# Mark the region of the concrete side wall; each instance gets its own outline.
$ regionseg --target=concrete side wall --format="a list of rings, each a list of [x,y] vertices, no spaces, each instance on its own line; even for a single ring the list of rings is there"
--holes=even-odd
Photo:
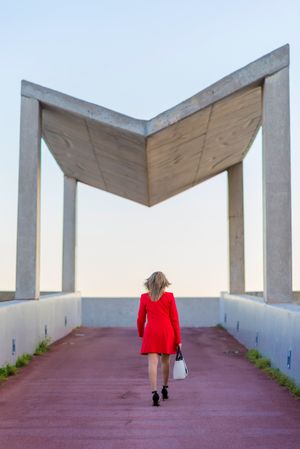
[[[264,356],[270,358],[272,365],[278,368],[296,381],[300,387],[300,353],[299,349],[300,335],[300,306],[295,304],[268,304],[264,302],[262,298],[248,298],[236,295],[231,295],[222,291],[220,301],[220,312],[219,321],[227,330],[232,335],[249,349],[256,348]],[[291,365],[289,369],[287,365],[288,354],[291,350]]]
[[[9,363],[14,364],[18,356],[27,353],[33,353],[39,341],[45,338],[45,324],[47,327],[47,335],[52,338],[50,344],[66,335],[75,327],[81,325],[81,298],[80,293],[66,294],[46,295],[38,300],[17,300],[4,302],[0,303],[0,366]],[[15,341],[15,351],[13,354],[13,338]]]
[[[110,327],[115,326],[136,327],[136,322],[139,305],[139,298],[110,298],[82,297],[82,322],[83,326],[94,327]],[[204,326],[213,326],[218,324],[219,297],[212,297],[192,298],[189,297],[185,298],[176,298],[176,302],[179,316],[180,325],[193,327]]]

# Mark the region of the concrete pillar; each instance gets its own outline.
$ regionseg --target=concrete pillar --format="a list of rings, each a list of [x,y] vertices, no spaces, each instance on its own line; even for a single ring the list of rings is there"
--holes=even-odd
[[[290,122],[289,91],[289,68],[287,67],[266,78],[264,82],[263,93],[263,110],[262,133],[263,152],[262,156],[263,170],[263,212],[264,294],[265,302],[272,303],[292,302],[292,242],[291,219],[291,177],[290,154]]]
[[[229,231],[228,242],[229,266],[229,293],[245,293],[245,272],[244,249],[244,218],[243,195],[243,163],[242,161],[232,166],[227,170],[228,176],[228,227]]]
[[[76,238],[77,194],[77,180],[68,176],[64,175],[64,193],[63,226],[63,253],[62,276],[62,292],[74,292],[76,289]]]
[[[20,138],[19,162],[18,197],[17,238],[16,273],[16,288],[15,299],[38,299],[40,295],[40,191],[41,169],[41,110],[39,102],[35,99],[25,97],[21,95]]]

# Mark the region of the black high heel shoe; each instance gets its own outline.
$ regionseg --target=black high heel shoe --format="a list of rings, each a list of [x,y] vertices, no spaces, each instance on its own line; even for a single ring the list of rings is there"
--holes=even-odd
[[[153,403],[152,405],[154,406],[158,406],[160,405],[159,400],[159,393],[158,395],[157,390],[154,390],[153,392],[152,390],[153,396],[152,395]]]
[[[163,387],[161,391],[163,399],[163,400],[168,399],[168,390],[167,392],[168,385],[163,385]]]

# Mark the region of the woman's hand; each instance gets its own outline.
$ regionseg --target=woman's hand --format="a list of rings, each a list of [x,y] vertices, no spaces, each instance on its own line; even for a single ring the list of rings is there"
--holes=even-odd
[[[177,345],[180,349],[181,351],[182,343],[180,343]]]

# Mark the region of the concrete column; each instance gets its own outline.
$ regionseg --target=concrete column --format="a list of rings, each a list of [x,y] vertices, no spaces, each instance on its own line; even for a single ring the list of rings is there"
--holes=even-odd
[[[290,122],[289,91],[289,68],[287,67],[264,80],[263,96],[263,114],[262,131],[263,153],[263,225],[264,275],[264,297],[266,302],[273,303],[292,302],[292,242],[291,219],[291,177],[290,154]]]
[[[19,162],[18,197],[17,238],[16,273],[16,288],[15,299],[38,299],[40,295],[40,192],[41,166],[41,110],[39,102],[35,99],[25,97],[21,95],[20,138]]]
[[[77,180],[68,176],[64,175],[64,193],[63,226],[63,254],[62,277],[62,292],[72,292],[76,291],[76,238],[77,194]]]
[[[245,293],[245,272],[244,249],[244,218],[243,195],[243,163],[242,161],[232,166],[227,170],[228,176],[228,227],[229,231],[228,242],[229,266],[229,293]]]

